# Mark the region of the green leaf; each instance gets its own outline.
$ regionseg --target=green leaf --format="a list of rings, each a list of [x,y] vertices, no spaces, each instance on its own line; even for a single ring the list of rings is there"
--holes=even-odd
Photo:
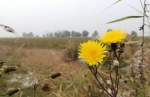
[[[128,19],[136,18],[140,18],[144,16],[128,16],[126,17],[125,17],[115,20],[105,23],[108,24],[113,23],[121,21]]]
[[[138,92],[138,96],[136,97],[145,97],[143,92]]]
[[[121,62],[120,66],[119,64],[119,69],[125,68],[126,67],[130,65],[125,63],[126,62]]]
[[[138,89],[138,88],[135,84],[129,83],[127,83],[125,84],[134,89]]]
[[[143,42],[141,41],[128,41],[130,42],[125,42],[125,44],[138,44]]]

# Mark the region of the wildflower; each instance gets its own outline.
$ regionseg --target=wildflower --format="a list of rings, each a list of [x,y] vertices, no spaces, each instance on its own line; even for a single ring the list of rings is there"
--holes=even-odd
[[[103,62],[103,58],[107,56],[103,54],[107,51],[104,50],[106,50],[106,46],[103,45],[103,44],[96,41],[94,41],[90,40],[90,41],[82,43],[81,45],[80,43],[79,50],[79,57],[77,58],[82,58],[90,65],[88,66],[98,65],[98,63],[102,63]]]
[[[125,31],[117,30],[111,30],[109,31],[100,38],[98,39],[101,41],[105,43],[116,43],[121,41],[126,38],[127,33]]]

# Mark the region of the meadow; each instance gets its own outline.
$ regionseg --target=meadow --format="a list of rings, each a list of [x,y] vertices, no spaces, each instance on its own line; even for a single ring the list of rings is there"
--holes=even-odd
[[[4,96],[6,97],[10,96],[15,97],[150,97],[150,60],[150,38],[145,36],[145,33],[149,32],[150,24],[149,20],[150,16],[149,15],[148,4],[147,0],[140,0],[138,1],[141,5],[142,11],[138,9],[133,5],[125,4],[137,12],[139,14],[134,14],[130,16],[125,16],[109,21],[103,24],[109,24],[119,22],[130,19],[135,19],[142,18],[139,29],[141,37],[136,37],[139,35],[133,30],[130,35],[123,30],[119,29],[109,29],[103,36],[99,37],[99,40],[92,38],[83,38],[83,33],[80,38],[73,38],[73,36],[68,38],[55,38],[46,38],[0,38],[0,96]],[[7,32],[15,34],[19,36],[14,29],[6,25],[0,24],[4,29]],[[117,0],[116,2],[104,9],[101,13],[102,13],[122,1],[123,0]],[[131,27],[133,25],[129,23]],[[78,55],[80,58],[79,60]]]
[[[78,52],[74,50],[76,49],[77,51],[79,43],[81,43],[87,41],[92,38],[20,38],[16,40],[15,38],[1,38],[0,41],[1,45],[0,46],[0,52],[1,58],[5,62],[4,65],[9,66],[17,66],[18,70],[11,72],[7,74],[3,74],[0,79],[1,80],[0,87],[0,93],[1,95],[7,91],[10,87],[20,88],[20,91],[12,96],[13,97],[33,97],[34,93],[34,86],[38,80],[48,75],[56,73],[61,72],[61,76],[58,77],[54,79],[48,78],[43,79],[45,80],[40,81],[40,85],[38,87],[36,91],[36,97],[108,97],[108,95],[99,88],[98,84],[92,74],[88,68],[88,67],[83,61],[76,58],[72,59],[69,60],[69,56],[70,57],[76,56],[73,54]],[[119,65],[120,70],[120,74],[129,77],[130,65],[131,63],[126,60],[130,60],[133,56],[136,50],[138,50],[137,45],[138,44],[131,44],[133,45],[128,44],[122,57],[125,60],[121,60],[120,67]],[[134,88],[136,87],[128,83],[126,85],[125,81],[127,81],[123,78],[120,84],[126,86],[124,87],[119,87],[119,93],[121,94],[127,90],[125,89],[131,88],[135,89]],[[108,67],[107,58],[104,63],[104,67],[99,70],[104,76],[107,80],[108,74],[104,71],[109,68]],[[47,89],[43,89],[44,84],[45,85],[49,86],[48,87]],[[132,40],[138,40],[140,39],[136,38]],[[146,41],[150,40],[146,37]],[[149,46],[147,42],[147,46],[149,49]],[[122,96],[125,97],[129,97],[127,96]],[[68,54],[67,56],[65,55]]]
[[[42,84],[46,83],[49,84],[50,90],[48,91],[43,91],[41,87],[43,86],[39,86],[37,90],[37,97],[88,97],[88,95],[96,95],[96,90],[97,92],[96,86],[94,87],[90,87],[90,85],[94,83],[94,78],[85,78],[90,74],[88,70],[85,65],[78,60],[74,61],[65,61],[64,54],[66,48],[71,44],[78,44],[81,42],[87,41],[90,38],[21,38],[17,40],[17,42],[14,41],[17,39],[10,38],[12,39],[7,38],[9,39],[0,39],[1,43],[0,49],[1,47],[0,55],[1,53],[1,59],[3,59],[5,63],[4,64],[8,66],[18,66],[18,70],[11,73],[2,75],[1,79],[0,90],[0,94],[2,94],[6,92],[10,87],[18,87],[21,89],[19,93],[14,94],[12,97],[33,97],[33,87],[37,80],[53,73],[61,72],[61,76],[55,79],[46,79],[40,82]],[[88,90],[89,86],[90,88],[90,90]]]

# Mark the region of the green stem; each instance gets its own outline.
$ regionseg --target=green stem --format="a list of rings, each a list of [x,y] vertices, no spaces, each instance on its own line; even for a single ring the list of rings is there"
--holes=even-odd
[[[5,96],[9,94],[6,93],[1,95],[0,96]]]

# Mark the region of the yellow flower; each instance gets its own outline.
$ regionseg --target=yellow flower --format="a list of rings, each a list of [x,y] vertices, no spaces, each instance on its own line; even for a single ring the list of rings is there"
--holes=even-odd
[[[113,30],[109,31],[101,37],[100,36],[99,40],[105,43],[116,43],[121,41],[126,38],[127,33],[125,31],[117,30]]]
[[[102,63],[103,62],[103,58],[107,56],[103,54],[107,51],[104,50],[106,50],[106,46],[103,45],[103,44],[96,41],[89,40],[91,41],[85,42],[80,44],[79,49],[79,57],[77,58],[83,58],[88,64],[90,66],[98,65],[98,63]]]

